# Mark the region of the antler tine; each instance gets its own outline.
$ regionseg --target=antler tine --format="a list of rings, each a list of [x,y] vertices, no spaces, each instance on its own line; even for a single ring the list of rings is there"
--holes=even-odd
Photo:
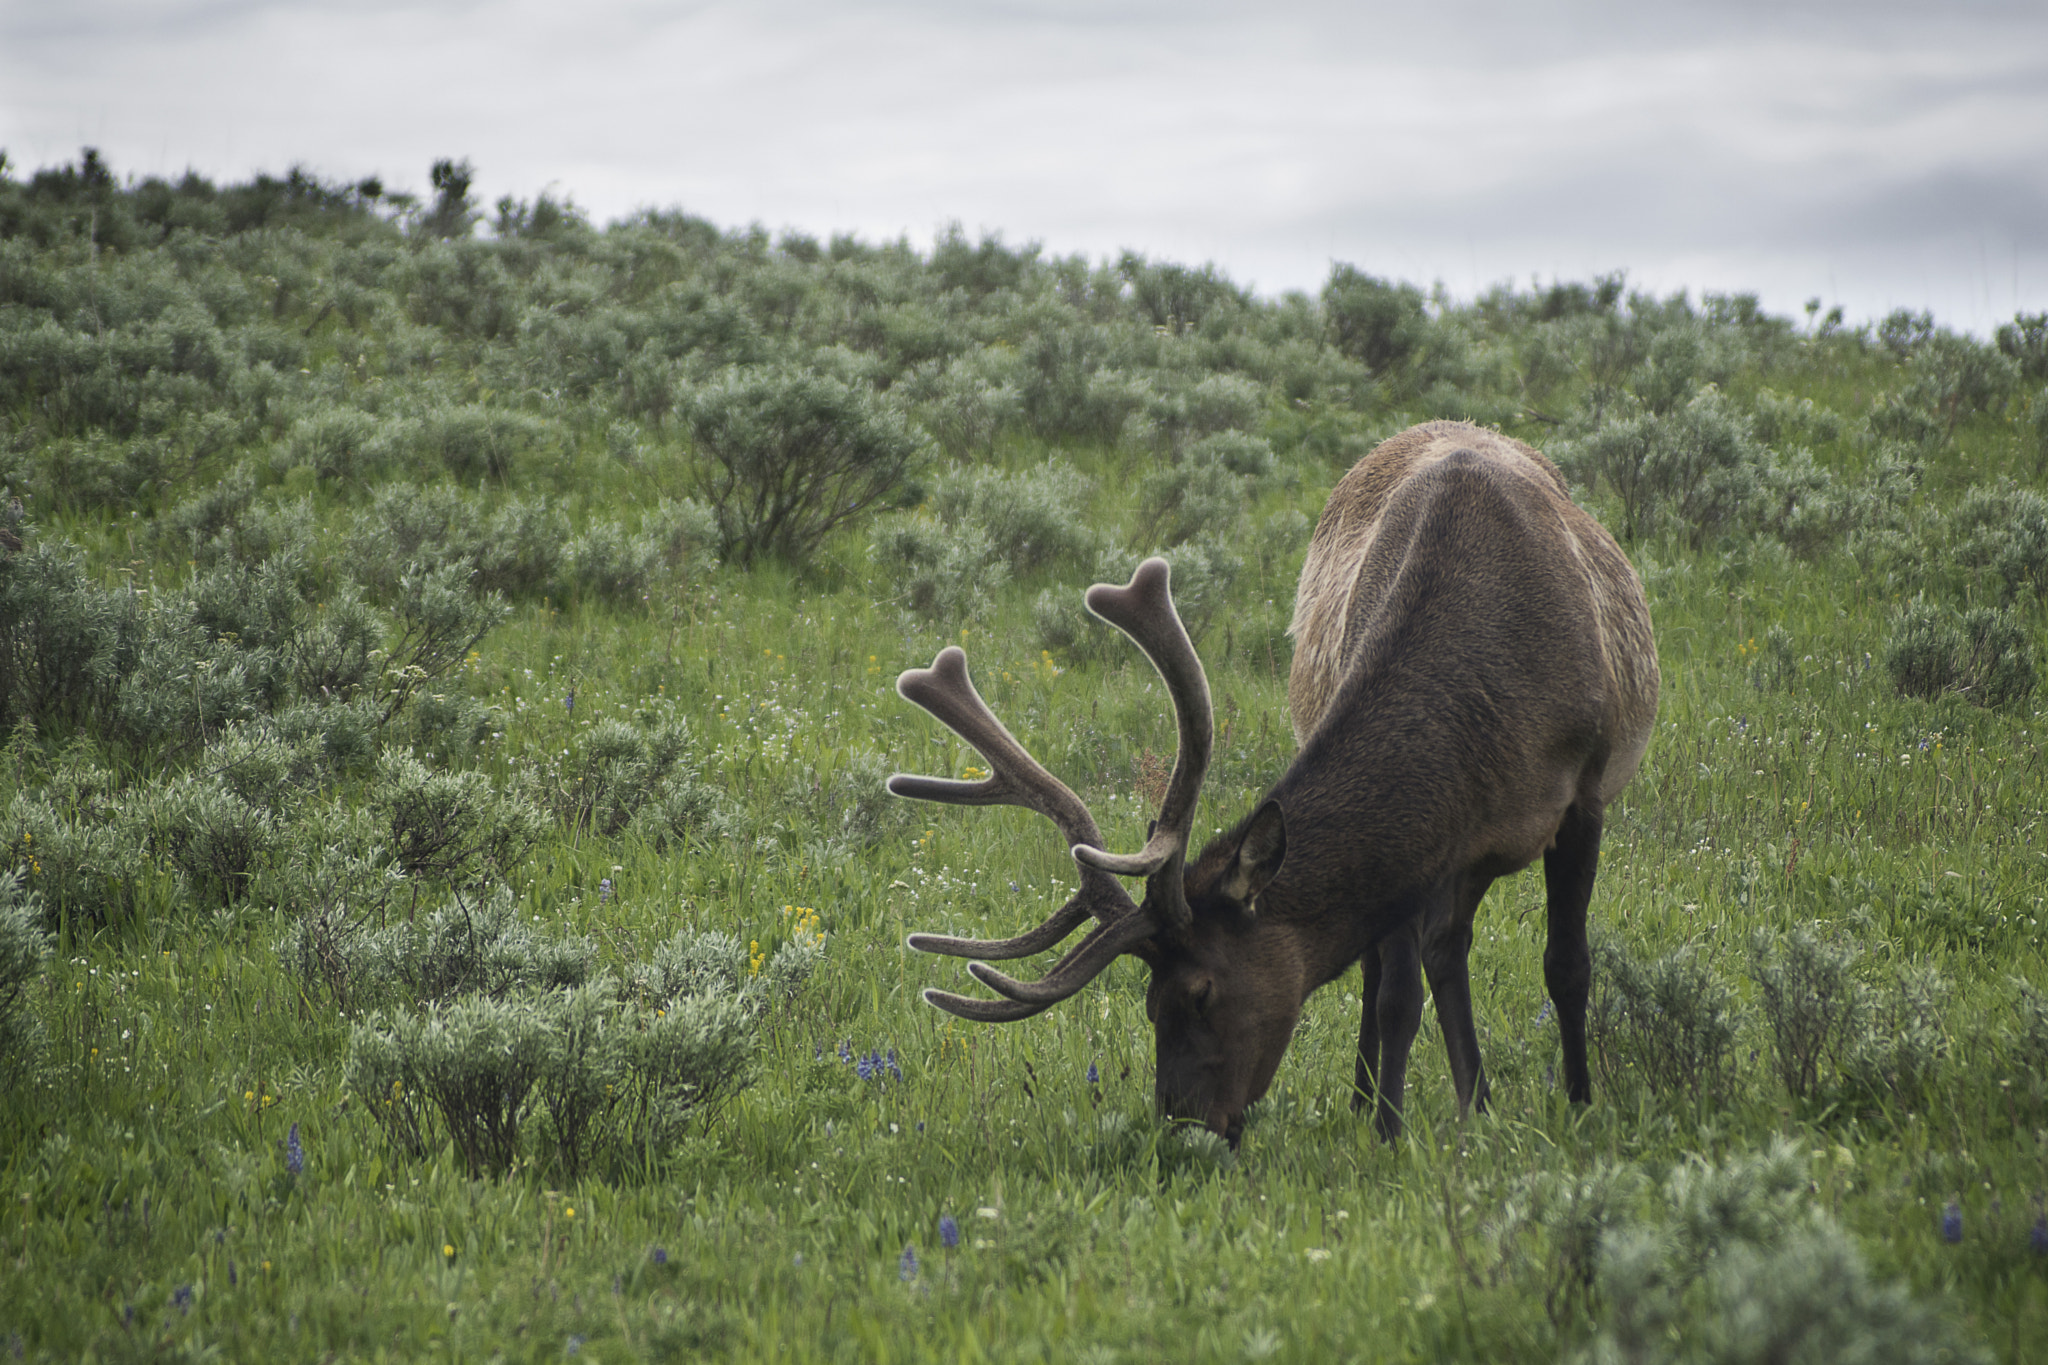
[[[1141,563],[1127,586],[1096,584],[1085,594],[1088,609],[1126,633],[1148,657],[1162,677],[1175,709],[1178,737],[1177,761],[1147,846],[1134,855],[1115,855],[1094,848],[1074,850],[1076,858],[1090,866],[1121,875],[1145,875],[1155,891],[1164,891],[1163,903],[1175,927],[1185,927],[1191,919],[1180,877],[1197,800],[1213,748],[1213,712],[1205,673],[1171,599],[1169,565],[1155,556]]]
[[[1043,1008],[1076,994],[1121,954],[1154,932],[1155,926],[1135,916],[1099,925],[1037,981],[1025,983],[979,961],[970,963],[968,972],[992,989],[1014,1001]]]
[[[1093,817],[1075,793],[1028,754],[987,707],[968,678],[964,651],[947,646],[928,669],[908,669],[898,678],[898,693],[923,708],[974,747],[990,765],[990,777],[971,782],[898,773],[887,781],[893,795],[957,804],[1010,804],[1033,810],[1051,819],[1071,848],[1099,849],[1102,839]],[[1137,905],[1113,876],[1084,864],[1079,867],[1082,888],[1061,908],[1035,929],[1006,940],[979,940],[927,934],[911,934],[906,943],[914,949],[953,956],[1009,959],[1030,956],[1058,944],[1091,915],[1107,924],[1138,922]],[[997,1020],[1021,1017],[1013,1003],[977,1001],[943,992],[926,992],[930,1002],[969,1019]]]
[[[1049,1006],[1042,1004],[1026,1004],[1011,1000],[989,1000],[963,996],[949,992],[928,988],[921,993],[927,1003],[960,1017],[976,1022],[1009,1022],[1029,1017],[1041,1012]]]
[[[951,645],[941,651],[930,668],[905,670],[896,683],[900,695],[929,712],[977,750],[990,763],[991,777],[974,782],[900,774],[890,777],[887,789],[898,796],[956,804],[1010,804],[1037,811],[1053,821],[1070,847],[1081,843],[1099,848],[1103,837],[1087,808],[1071,790],[1030,756],[991,712],[968,678],[964,651]]]
[[[1059,911],[1037,928],[1015,937],[1003,940],[977,940],[922,933],[910,934],[906,940],[907,946],[916,950],[948,956],[1007,960],[1031,956],[1061,942],[1084,920],[1090,917],[1089,899],[1085,894],[1075,896]]]

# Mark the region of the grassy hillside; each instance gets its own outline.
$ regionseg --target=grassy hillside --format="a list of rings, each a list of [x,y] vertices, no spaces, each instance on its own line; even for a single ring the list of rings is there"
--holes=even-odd
[[[1767,316],[1747,297],[1651,298],[1612,278],[1451,300],[1339,265],[1319,297],[1254,298],[1214,267],[1057,257],[951,231],[930,247],[730,229],[667,212],[599,228],[552,199],[473,207],[465,165],[437,166],[431,204],[311,178],[122,183],[95,156],[0,184],[0,831],[0,1338],[24,1359],[483,1357],[933,1359],[2021,1359],[2048,1334],[2048,778],[2037,675],[2048,615],[2048,318],[2018,317],[1988,345],[1903,311],[1874,326]],[[1656,618],[1665,694],[1647,764],[1610,816],[1596,920],[1595,1105],[1565,1104],[1541,973],[1541,878],[1502,881],[1482,909],[1472,975],[1495,1112],[1460,1123],[1433,1015],[1416,1047],[1406,1139],[1388,1148],[1349,1107],[1358,977],[1318,993],[1240,1151],[1154,1122],[1143,966],[1127,958],[1078,998],[1016,1026],[968,1026],[918,1000],[965,974],[901,946],[911,930],[1015,933],[1065,900],[1073,864],[1045,822],[1015,811],[910,806],[881,790],[891,770],[960,774],[980,759],[893,692],[894,676],[958,642],[993,709],[1125,847],[1140,843],[1173,754],[1172,714],[1137,651],[1080,610],[1080,590],[1164,552],[1215,691],[1218,741],[1197,832],[1238,817],[1288,762],[1286,622],[1305,540],[1331,486],[1379,438],[1435,416],[1494,424],[1547,450],[1636,560]]]

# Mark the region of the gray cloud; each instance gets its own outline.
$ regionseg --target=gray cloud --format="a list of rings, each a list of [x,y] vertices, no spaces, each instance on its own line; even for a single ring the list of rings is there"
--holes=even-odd
[[[1179,0],[727,4],[371,3],[340,11],[267,0],[77,0],[0,11],[0,141],[18,166],[67,161],[92,142],[122,171],[235,177],[300,161],[331,177],[373,173],[421,189],[433,157],[469,155],[486,196],[557,188],[603,219],[646,205],[679,204],[720,221],[926,239],[947,221],[1095,255],[1131,246],[1157,256],[1211,261],[1267,290],[1316,287],[1333,258],[1467,292],[1499,279],[1625,268],[1654,288],[1755,288],[1782,310],[1817,292],[1865,316],[1901,301],[1982,330],[2018,308],[2048,308],[2048,254],[2038,224],[2048,159],[2048,11],[2000,0],[1930,9],[1919,2],[1635,4],[1593,0],[1539,8],[1478,0],[1428,7],[1284,3],[1260,8]]]

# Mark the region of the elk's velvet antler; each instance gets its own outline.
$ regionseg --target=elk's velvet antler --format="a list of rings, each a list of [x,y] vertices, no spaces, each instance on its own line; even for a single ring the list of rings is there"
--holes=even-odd
[[[1171,601],[1168,564],[1156,557],[1141,564],[1128,586],[1096,585],[1085,596],[1090,609],[1128,634],[1155,664],[1174,703],[1180,739],[1176,766],[1147,847],[1132,856],[1104,852],[1100,830],[1083,802],[1021,747],[989,709],[968,679],[964,652],[955,646],[942,650],[930,668],[906,670],[898,679],[898,692],[933,715],[976,749],[989,764],[989,777],[971,781],[898,774],[888,779],[888,790],[899,796],[962,805],[1011,804],[1038,812],[1053,821],[1078,864],[1081,886],[1065,905],[1034,929],[1005,940],[979,940],[913,933],[908,946],[937,954],[1005,960],[1033,955],[1064,941],[1083,921],[1094,917],[1098,925],[1037,981],[1020,981],[977,960],[968,971],[1006,999],[990,1001],[934,990],[924,992],[927,1001],[964,1018],[993,1022],[1027,1017],[1079,991],[1114,959],[1166,928],[1182,928],[1190,921],[1180,874],[1197,795],[1209,760],[1213,728],[1208,687],[1197,656]],[[1142,908],[1116,879],[1118,875],[1146,875],[1149,893]]]

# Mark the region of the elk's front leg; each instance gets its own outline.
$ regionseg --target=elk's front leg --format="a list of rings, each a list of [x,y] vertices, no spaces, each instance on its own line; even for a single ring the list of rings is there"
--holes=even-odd
[[[1378,1074],[1376,1123],[1383,1138],[1390,1141],[1400,1137],[1406,1072],[1411,1048],[1419,1027],[1423,994],[1419,942],[1419,925],[1413,922],[1382,940],[1378,950],[1381,964],[1374,1016],[1380,1044],[1381,1062]]]
[[[1354,1092],[1350,1102],[1355,1113],[1374,1104],[1377,1095],[1380,1054],[1380,1033],[1377,1007],[1382,971],[1382,962],[1378,946],[1366,948],[1361,960],[1361,987],[1362,1005],[1360,1030],[1356,1059]]]
[[[1578,1103],[1590,1103],[1591,1093],[1586,1047],[1585,1021],[1591,978],[1591,957],[1587,937],[1587,910],[1594,882],[1604,822],[1604,807],[1588,801],[1570,807],[1544,860],[1548,915],[1544,968],[1546,984],[1558,1016],[1568,1099]]]
[[[1474,918],[1479,904],[1493,879],[1473,877],[1459,885],[1451,918],[1429,935],[1423,949],[1423,961],[1442,1030],[1462,1115],[1472,1109],[1485,1112],[1491,1090],[1484,1073],[1473,1016],[1469,980],[1469,956]]]

